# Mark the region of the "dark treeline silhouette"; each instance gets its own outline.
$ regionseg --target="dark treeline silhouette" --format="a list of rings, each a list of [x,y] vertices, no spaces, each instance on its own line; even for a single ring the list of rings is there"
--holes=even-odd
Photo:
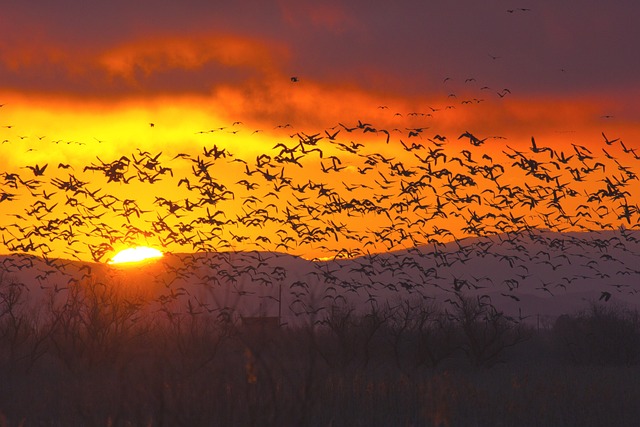
[[[190,308],[180,311],[153,305],[147,296],[128,287],[91,276],[70,285],[67,294],[50,292],[47,304],[32,305],[29,287],[4,272],[0,278],[0,410],[8,425],[249,425],[461,425],[473,421],[480,425],[494,425],[499,421],[517,425],[557,424],[566,417],[567,406],[586,408],[585,412],[571,415],[580,425],[596,425],[594,420],[607,416],[618,425],[629,425],[640,413],[633,404],[640,395],[640,389],[634,380],[640,367],[640,316],[624,306],[593,302],[581,311],[559,317],[555,323],[538,328],[501,313],[484,297],[455,293],[447,305],[421,298],[397,299],[362,312],[345,305],[321,313],[304,324],[278,328],[267,322],[263,328],[255,318],[245,326],[240,319]],[[599,401],[604,392],[607,404]]]

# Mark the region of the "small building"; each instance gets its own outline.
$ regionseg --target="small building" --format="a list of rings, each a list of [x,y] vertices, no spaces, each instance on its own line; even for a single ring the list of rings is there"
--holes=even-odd
[[[279,316],[250,316],[246,317],[242,316],[241,319],[241,323],[242,329],[248,332],[254,332],[258,333],[271,332],[279,330],[281,325]]]

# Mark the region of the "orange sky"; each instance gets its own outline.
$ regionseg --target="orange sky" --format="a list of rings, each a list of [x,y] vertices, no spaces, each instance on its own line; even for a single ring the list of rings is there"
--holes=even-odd
[[[173,251],[245,249],[277,249],[310,257],[334,255],[342,249],[373,252],[452,238],[438,230],[451,229],[458,238],[472,211],[495,212],[486,202],[449,203],[446,218],[427,214],[446,192],[446,178],[435,178],[433,190],[423,186],[416,195],[431,208],[389,213],[396,202],[406,200],[402,188],[417,179],[436,135],[446,136],[447,164],[431,162],[456,173],[470,171],[450,159],[468,154],[479,164],[500,163],[506,170],[500,185],[544,185],[549,193],[553,184],[526,175],[505,153],[525,152],[582,194],[563,201],[565,208],[575,209],[606,181],[638,168],[632,151],[640,133],[637,102],[637,60],[624,53],[626,30],[608,25],[625,13],[615,5],[597,14],[588,2],[572,33],[559,24],[558,17],[570,12],[566,6],[535,5],[530,12],[510,13],[499,3],[463,10],[455,6],[373,6],[365,11],[341,4],[279,1],[239,16],[231,5],[214,12],[205,2],[197,2],[190,11],[162,1],[152,11],[115,2],[112,10],[82,5],[65,15],[47,6],[12,6],[0,23],[0,141],[0,191],[6,195],[0,204],[3,235],[2,253],[16,249],[17,242],[47,243],[50,256],[74,256],[91,260],[90,249],[107,243],[115,249],[141,242]],[[196,183],[195,160],[214,145],[234,155],[212,162],[213,180],[231,191],[234,196],[169,215],[165,222],[199,244],[182,244],[167,240],[167,230],[144,237],[169,212],[157,197],[187,205],[201,200],[197,190],[188,191],[182,177]],[[76,213],[87,214],[85,204],[97,214],[84,225],[70,226],[80,234],[77,242],[35,232],[39,225]],[[594,158],[554,169],[546,153],[531,153],[532,135],[540,146],[577,156],[572,144],[588,147]],[[70,175],[86,183],[86,187],[119,199],[112,205],[98,207],[94,198],[56,188],[56,180],[67,180]],[[301,165],[274,160],[283,147],[293,149],[303,134],[324,137],[314,144],[324,152],[293,150]],[[305,207],[335,206],[334,196],[344,202],[380,199],[367,213],[314,211]],[[128,184],[107,181],[94,167],[117,160],[126,155]],[[602,221],[636,227],[637,214],[629,221],[618,218],[620,199],[587,202],[590,210],[604,204],[610,212]],[[284,222],[287,211],[301,215],[299,221],[323,232],[313,239]],[[529,210],[521,204],[513,207],[512,215],[529,214],[533,225],[540,225],[549,208]],[[462,25],[481,15],[495,24],[472,35]],[[455,196],[487,196],[492,183],[478,178],[478,184]],[[216,227],[198,222],[208,211],[235,221]],[[329,197],[295,190],[310,182],[333,189]],[[592,22],[610,33],[611,46],[587,32]],[[584,173],[584,181],[576,182],[569,168],[590,168],[599,162],[607,168]],[[36,181],[34,190],[12,184],[7,173]],[[55,207],[46,217],[32,211],[39,201]],[[367,156],[375,153],[394,160],[367,166]],[[487,141],[476,147],[460,135],[467,131]],[[113,242],[97,231],[102,227],[120,231]],[[143,173],[155,173],[162,167],[169,168],[151,185]],[[253,212],[263,223],[241,224],[240,218]],[[144,213],[119,216],[133,201]],[[581,215],[577,228],[598,228]],[[367,125],[350,133],[338,123],[356,128],[359,122]],[[159,154],[159,162],[144,169],[149,159]],[[637,199],[629,183],[628,203]],[[141,176],[133,165],[135,156],[143,170]],[[254,189],[246,188],[243,179],[257,183]],[[602,136],[623,141],[608,145]],[[41,177],[32,170],[47,164]],[[392,235],[394,244],[386,244],[382,236]],[[267,174],[246,174],[258,168]],[[484,220],[490,229],[498,221]],[[340,129],[333,142],[327,137]]]

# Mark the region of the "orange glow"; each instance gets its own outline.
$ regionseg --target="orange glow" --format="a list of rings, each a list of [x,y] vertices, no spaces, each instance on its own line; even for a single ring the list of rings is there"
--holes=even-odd
[[[602,189],[604,172],[621,178],[622,168],[632,168],[636,159],[618,143],[607,146],[601,133],[632,148],[639,135],[636,123],[617,112],[610,97],[595,93],[569,99],[512,95],[505,100],[488,91],[483,102],[463,104],[468,95],[458,91],[457,99],[434,93],[404,96],[391,90],[368,91],[352,83],[319,81],[303,76],[294,85],[287,76],[274,73],[243,88],[226,82],[207,94],[157,93],[151,96],[81,99],[70,96],[0,92],[0,170],[37,184],[31,192],[23,185],[12,186],[4,175],[1,227],[9,227],[1,251],[27,251],[104,262],[113,245],[134,246],[140,242],[172,252],[266,250],[286,252],[306,257],[346,257],[467,236],[462,230],[469,216],[493,214],[491,191],[499,193],[495,183],[475,173],[476,186],[449,192],[448,217],[433,215],[434,191],[441,197],[450,190],[446,177],[422,179],[433,186],[415,194],[426,211],[391,207],[414,199],[399,191],[426,173],[422,161],[435,146],[429,141],[437,134],[447,136],[448,142],[438,149],[443,156],[431,167],[448,169],[453,175],[472,173],[453,159],[465,160],[463,150],[478,165],[503,164],[507,171],[498,183],[536,190],[539,182],[508,157],[516,150],[537,159],[562,184],[571,184],[580,196],[564,200],[564,210],[576,209],[594,189]],[[551,208],[539,205],[540,213],[519,202],[511,208],[514,218],[524,214],[532,226],[542,226]],[[383,210],[327,210],[329,217],[317,214],[327,205],[354,201],[369,202]],[[124,158],[127,163],[125,180],[109,181],[100,166]],[[544,153],[531,153],[531,136],[540,147],[549,147],[573,160],[566,165]],[[619,202],[604,200],[611,214],[596,221],[615,226],[621,223]],[[199,161],[209,165],[211,186],[205,193],[195,170]],[[573,144],[588,146],[596,160],[579,163]],[[85,183],[83,191],[65,190],[52,184],[76,179]],[[299,142],[300,135],[317,135],[321,140],[304,153]],[[487,140],[483,147],[474,147],[461,135],[465,130]],[[309,236],[304,239],[289,222],[289,216],[307,224]],[[579,175],[601,162],[588,179],[574,183],[569,166]],[[65,236],[43,232],[65,220]],[[153,57],[157,53],[140,48],[132,57]],[[369,163],[367,155],[375,155],[394,161]],[[215,159],[207,151],[225,149],[226,156]],[[354,129],[361,120],[379,131]],[[585,218],[572,229],[594,228]],[[286,162],[288,149],[299,164]],[[184,67],[199,67],[197,61],[190,63],[186,55]],[[320,185],[333,196],[319,196]],[[499,219],[484,224],[490,232]],[[424,128],[423,132],[409,136],[412,128]],[[159,60],[159,68],[175,66]],[[470,203],[457,201],[481,195]],[[326,233],[318,240],[310,233]],[[620,162],[607,158],[601,148]],[[403,169],[415,175],[402,175]]]
[[[111,264],[136,263],[162,257],[163,253],[156,249],[148,247],[142,246],[137,247],[124,249],[119,252],[107,262]]]
[[[50,97],[0,96],[4,103],[1,129],[2,140],[0,165],[5,172],[41,182],[41,188],[30,192],[22,186],[13,189],[8,183],[2,188],[12,200],[3,201],[0,227],[8,227],[17,236],[7,235],[6,250],[18,252],[22,234],[31,236],[57,216],[70,222],[75,214],[90,218],[86,223],[72,223],[63,239],[50,235],[41,250],[51,250],[60,255],[100,262],[112,245],[134,246],[140,242],[173,251],[206,250],[278,250],[310,258],[373,252],[396,248],[387,240],[369,237],[402,216],[410,232],[390,238],[397,240],[409,234],[417,245],[436,237],[446,240],[452,236],[437,234],[445,228],[463,238],[464,219],[451,213],[447,220],[436,216],[424,227],[415,221],[422,211],[396,212],[389,207],[398,200],[389,197],[393,190],[380,190],[374,180],[390,179],[398,189],[414,178],[402,176],[383,163],[367,166],[365,153],[377,153],[403,168],[417,170],[432,144],[428,140],[438,133],[447,136],[450,142],[439,149],[450,160],[466,149],[477,163],[502,163],[510,172],[500,179],[500,185],[537,184],[507,156],[517,150],[529,154],[532,135],[540,146],[551,147],[578,162],[572,144],[588,145],[610,174],[621,166],[599,154],[601,146],[627,166],[633,159],[619,145],[605,146],[601,132],[632,147],[638,131],[632,123],[600,119],[598,104],[607,100],[583,97],[579,103],[537,98],[528,103],[513,96],[507,106],[490,101],[448,110],[441,107],[452,100],[410,98],[365,92],[352,86],[335,87],[303,79],[293,86],[287,78],[268,89],[285,94],[269,102],[248,97],[232,87],[209,96],[172,96],[84,102]],[[316,202],[319,189],[311,191],[309,180],[339,193],[345,201],[371,200],[391,214],[355,214],[348,211],[331,211],[333,225],[322,223],[304,206]],[[331,232],[322,242],[301,239],[287,226],[287,209],[292,212],[296,206],[309,224],[317,221],[318,230],[341,228],[340,240]],[[214,202],[204,203],[193,169],[199,158],[211,163],[212,179],[232,193]],[[282,146],[296,147],[299,133],[322,137],[315,148],[324,152],[295,150],[300,165],[275,161]],[[459,191],[459,198],[480,193],[487,200],[470,207],[479,215],[493,213],[487,204],[493,183],[476,175],[477,187]],[[109,182],[103,171],[84,168],[118,161],[123,155],[128,159],[127,182]],[[561,182],[573,182],[566,165],[553,166],[550,162],[556,160],[543,153],[533,156],[546,163],[550,174],[561,175]],[[588,181],[572,184],[581,196],[603,186],[599,168]],[[69,181],[72,177],[86,183],[86,192],[76,193],[52,186],[52,180]],[[268,156],[272,160],[262,171],[289,179],[299,191],[254,171]],[[389,143],[384,132],[347,131],[339,122],[348,127],[357,126],[358,120],[390,133]],[[467,130],[488,141],[480,149],[457,137]],[[470,173],[457,163],[433,165],[447,168],[454,173]],[[216,160],[203,153],[215,147],[229,154]],[[513,216],[531,215],[525,205],[513,207]],[[446,179],[433,179],[432,185],[444,195]],[[159,167],[144,167],[154,157],[167,170],[159,175]],[[408,137],[408,128],[426,126],[418,136]],[[261,214],[259,222],[242,223],[241,218],[251,219],[255,211]],[[434,204],[430,191],[424,191],[422,204]],[[275,218],[276,228],[261,227],[268,217]],[[554,110],[571,119],[563,124],[552,114]],[[363,146],[357,154],[344,149],[357,143]],[[30,169],[47,165],[46,171],[39,177]],[[580,205],[577,199],[566,202],[566,210]],[[431,112],[431,116],[411,116],[410,111]],[[413,143],[425,146],[419,150],[406,150]],[[350,102],[331,102],[341,94]],[[349,237],[369,235],[365,243]],[[37,220],[27,225],[26,213]],[[256,182],[251,190],[242,183]],[[153,183],[141,176],[155,176]],[[541,218],[529,218],[537,226]],[[620,210],[615,202],[607,208]],[[198,220],[212,217],[210,224]]]

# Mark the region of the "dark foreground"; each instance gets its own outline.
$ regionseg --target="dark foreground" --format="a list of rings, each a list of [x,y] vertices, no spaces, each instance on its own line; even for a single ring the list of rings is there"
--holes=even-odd
[[[640,417],[640,324],[637,313],[618,306],[591,303],[583,312],[565,316],[548,325],[526,326],[525,322],[502,315],[481,299],[461,296],[445,309],[427,301],[408,301],[372,308],[369,313],[357,315],[346,307],[309,319],[307,326],[279,327],[258,321],[250,326],[228,317],[193,310],[173,311],[168,307],[155,311],[106,288],[89,286],[70,293],[63,304],[28,309],[23,294],[5,283],[0,304],[0,426],[386,426],[633,426]]]

